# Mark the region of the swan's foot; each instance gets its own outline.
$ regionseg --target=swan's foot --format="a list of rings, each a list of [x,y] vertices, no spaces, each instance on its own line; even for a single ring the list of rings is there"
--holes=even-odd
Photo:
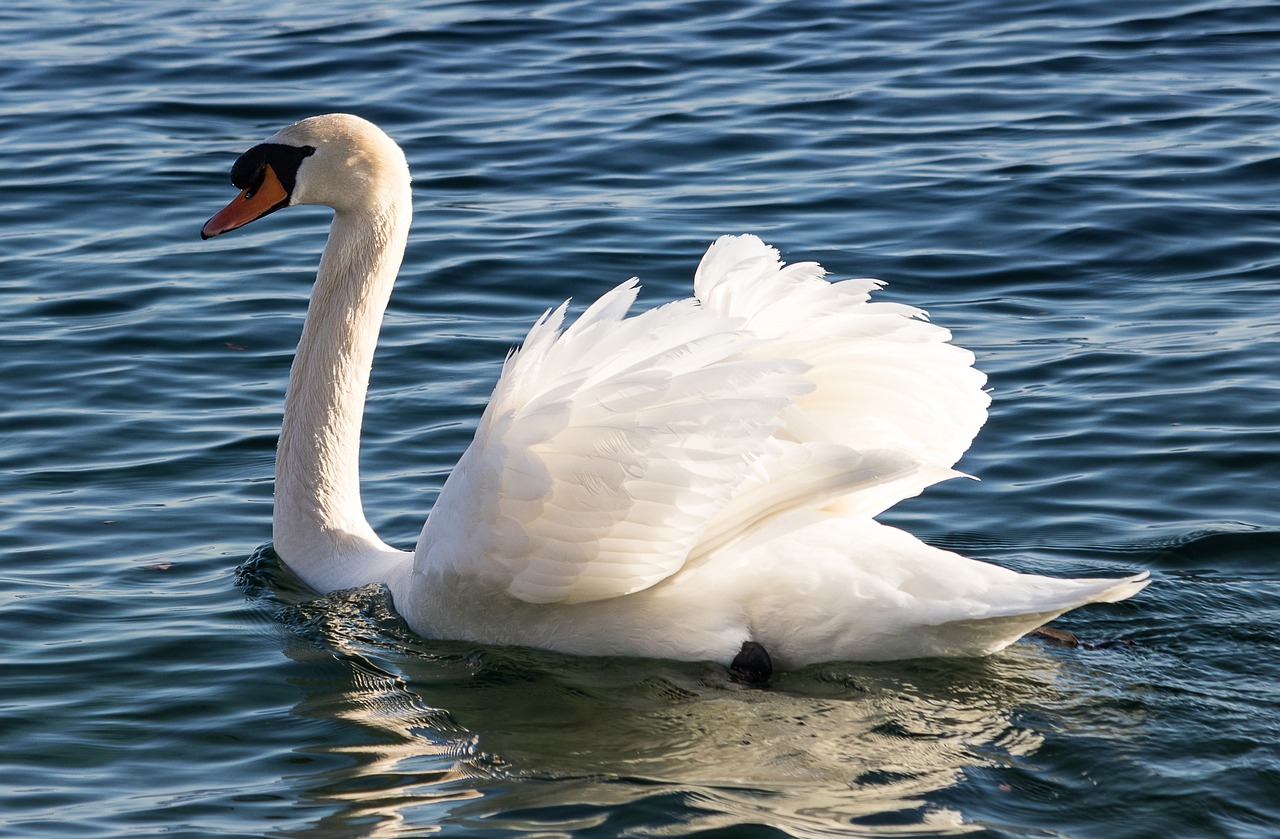
[[[1071,632],[1045,625],[1029,632],[1026,637],[1042,641],[1052,646],[1057,646],[1073,648],[1080,645],[1080,639]]]
[[[1101,641],[1089,641],[1081,639],[1072,632],[1048,626],[1043,626],[1028,633],[1026,637],[1038,640],[1054,646],[1088,650],[1100,650],[1121,648],[1132,645],[1132,641],[1122,639]]]
[[[744,641],[741,649],[732,662],[729,669],[730,676],[736,681],[751,685],[762,685],[767,683],[771,677],[773,670],[771,659],[765,648],[760,644],[753,641]]]

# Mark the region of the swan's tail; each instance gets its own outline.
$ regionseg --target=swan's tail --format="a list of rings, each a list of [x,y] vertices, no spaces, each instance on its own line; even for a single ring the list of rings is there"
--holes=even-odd
[[[1129,598],[1136,594],[1144,588],[1151,582],[1149,573],[1145,571],[1125,578],[1101,580],[1076,580],[1088,589],[1088,584],[1097,584],[1097,591],[1084,602],[1076,605],[1083,605],[1087,603],[1118,602]]]
[[[1092,603],[1112,603],[1131,598],[1150,583],[1148,571],[1124,578],[1092,579],[1072,579],[1040,578],[1030,575],[1021,575],[1035,590],[1040,588],[1039,581],[1044,580],[1043,591],[1016,605],[994,609],[985,616],[959,619],[926,628],[926,633],[939,655],[955,655],[988,654],[997,652],[1067,612]]]
[[[1018,572],[928,545],[902,530],[870,520],[844,519],[817,513],[792,515],[790,520],[735,548],[743,567],[758,568],[767,584],[751,586],[749,601],[754,640],[765,646],[777,666],[797,666],[825,660],[892,660],[939,657],[973,657],[995,653],[1066,612],[1091,603],[1113,603],[1133,596],[1148,584],[1148,573],[1105,579],[1065,579]]]

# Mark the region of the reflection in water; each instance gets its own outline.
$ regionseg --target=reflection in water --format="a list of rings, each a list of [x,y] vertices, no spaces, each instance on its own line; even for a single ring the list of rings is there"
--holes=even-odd
[[[870,834],[962,833],[979,828],[939,801],[938,793],[963,781],[966,771],[1034,753],[1042,737],[1016,723],[1018,706],[1053,702],[1058,661],[1044,650],[1022,644],[990,660],[866,665],[826,665],[779,676],[767,690],[739,688],[714,667],[666,662],[574,658],[536,651],[420,641],[406,632],[377,588],[367,588],[284,609],[291,657],[307,665],[306,698],[295,711],[341,729],[315,752],[346,759],[297,784],[326,815],[301,835],[389,836],[447,827],[449,833],[526,834],[533,828],[564,836],[583,830],[671,835],[732,826],[767,826],[797,837]]]

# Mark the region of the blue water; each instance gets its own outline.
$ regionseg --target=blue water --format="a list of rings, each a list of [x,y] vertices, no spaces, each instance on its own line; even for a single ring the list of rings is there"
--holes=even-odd
[[[698,836],[1273,837],[1280,818],[1280,7],[1259,2],[846,2],[302,2],[173,4],[15,0],[0,10],[0,481],[0,835],[68,837]],[[977,355],[993,389],[992,418],[960,466],[983,479],[940,485],[886,516],[933,543],[1025,571],[1103,575],[1151,568],[1157,581],[1134,600],[1073,613],[1061,624],[1099,646],[1067,650],[1027,641],[984,661],[820,666],[779,676],[767,690],[738,690],[702,664],[591,659],[414,639],[375,589],[316,598],[269,551],[272,465],[284,383],[328,217],[298,208],[207,244],[199,226],[232,196],[227,171],[238,153],[298,117],[342,109],[370,117],[403,143],[415,173],[416,225],[380,345],[364,437],[365,508],[384,539],[408,547],[474,426],[506,352],[541,311],[570,295],[582,302],[637,274],[649,305],[685,295],[700,252],[719,233],[755,231],[793,260],[819,259],[836,275],[885,278],[883,297],[923,307]]]

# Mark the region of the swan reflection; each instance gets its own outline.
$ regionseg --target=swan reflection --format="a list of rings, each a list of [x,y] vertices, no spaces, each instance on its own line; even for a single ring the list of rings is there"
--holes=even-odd
[[[460,827],[524,834],[534,828],[561,836],[609,821],[632,819],[648,826],[642,833],[680,834],[733,825],[767,825],[796,837],[900,833],[958,834],[978,829],[937,794],[962,782],[967,771],[1031,755],[1043,736],[1018,722],[1020,707],[1054,704],[1061,661],[1045,650],[1024,643],[986,660],[826,665],[779,676],[768,689],[742,689],[717,668],[661,661],[577,658],[539,651],[420,641],[402,628],[379,590],[370,587],[286,609],[290,656],[306,666],[306,697],[294,710],[308,717],[348,723],[332,741],[312,746],[313,753],[345,759],[297,783],[324,816],[297,836],[350,835],[376,837]]]

